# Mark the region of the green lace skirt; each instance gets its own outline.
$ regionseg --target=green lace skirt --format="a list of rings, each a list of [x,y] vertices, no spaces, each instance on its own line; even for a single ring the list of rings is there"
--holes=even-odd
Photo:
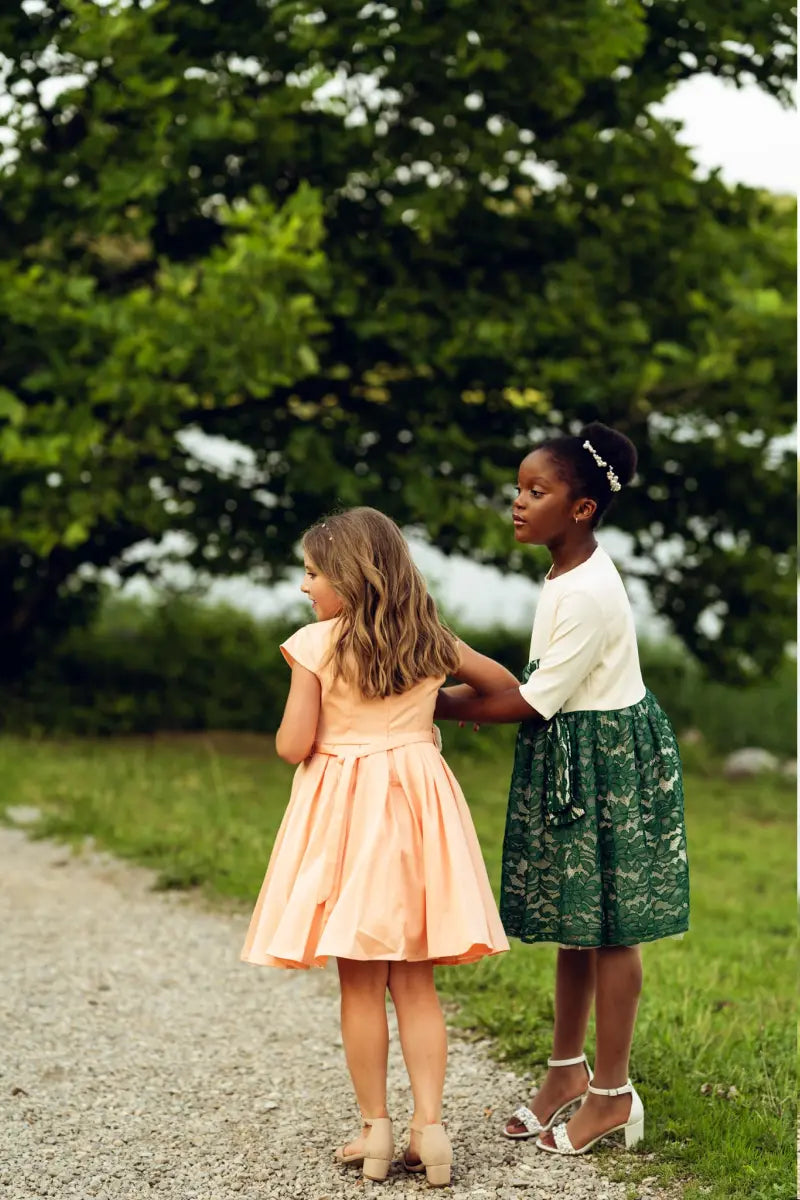
[[[526,942],[555,942],[572,947],[626,946],[680,934],[688,928],[689,889],[680,756],[671,723],[649,690],[642,701],[622,710],[561,712],[545,725],[535,721],[521,723],[517,739],[504,839],[500,913],[507,933]],[[537,664],[531,663],[522,676],[527,680]]]

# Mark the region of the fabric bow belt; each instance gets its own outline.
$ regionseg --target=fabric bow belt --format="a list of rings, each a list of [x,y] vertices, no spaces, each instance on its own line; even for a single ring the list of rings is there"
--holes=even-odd
[[[575,795],[574,788],[575,783],[572,744],[568,725],[562,714],[556,714],[547,727],[545,738],[545,762],[544,819],[546,824],[556,826],[567,825],[585,816],[586,810]]]
[[[543,732],[543,768],[544,778],[542,816],[546,825],[564,826],[582,818],[587,811],[574,795],[575,774],[572,743],[568,721],[562,713],[557,712],[546,725]],[[540,660],[532,659],[522,672],[522,683],[527,682],[538,668]]]
[[[403,732],[384,739],[377,739],[359,743],[323,742],[315,745],[311,754],[323,754],[335,759],[338,773],[329,810],[328,824],[325,833],[325,853],[317,898],[318,902],[327,904],[335,890],[341,874],[347,825],[348,802],[358,762],[363,758],[419,743],[435,743],[435,735],[432,729]]]

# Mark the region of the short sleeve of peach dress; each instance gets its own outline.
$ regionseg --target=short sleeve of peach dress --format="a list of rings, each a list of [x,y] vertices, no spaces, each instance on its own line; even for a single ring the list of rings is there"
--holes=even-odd
[[[321,710],[313,751],[298,769],[240,957],[249,963],[287,968],[324,967],[330,956],[359,960],[424,961],[447,964],[471,962],[509,949],[469,811],[459,784],[434,743],[433,710],[442,678],[428,678],[406,692],[381,699],[365,700],[355,686],[334,677],[328,658],[338,626],[336,619],[302,627],[280,647],[289,665],[300,664],[317,675],[321,686]]]

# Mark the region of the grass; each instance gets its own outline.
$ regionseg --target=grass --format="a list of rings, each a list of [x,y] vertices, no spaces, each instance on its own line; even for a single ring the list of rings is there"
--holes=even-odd
[[[692,932],[684,939],[645,946],[645,986],[631,1068],[647,1110],[647,1137],[642,1153],[603,1161],[606,1171],[626,1171],[632,1179],[655,1175],[662,1184],[679,1179],[685,1199],[786,1200],[795,1196],[795,982],[796,978],[794,788],[783,779],[725,783],[699,762],[687,774],[687,815],[692,883]],[[211,896],[254,901],[286,802],[292,772],[257,740],[234,738],[44,743],[0,738],[0,773],[7,783],[0,806],[31,805],[42,812],[35,833],[79,843],[88,835],[116,854],[156,868],[162,887],[198,887]],[[511,954],[470,967],[443,969],[438,974],[444,995],[458,1003],[457,1021],[492,1037],[498,1053],[524,1072],[538,1073],[547,1054],[552,1017],[553,947],[514,946]],[[494,884],[498,883],[511,731],[496,730],[471,754],[448,729],[449,758],[467,794]]]

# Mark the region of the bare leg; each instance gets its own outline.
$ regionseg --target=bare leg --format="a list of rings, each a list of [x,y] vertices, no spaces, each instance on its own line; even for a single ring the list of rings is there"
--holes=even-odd
[[[552,1059],[567,1059],[583,1054],[588,1021],[595,990],[597,951],[559,949],[556,963],[555,1014]],[[541,1122],[545,1123],[557,1108],[582,1092],[588,1080],[587,1070],[584,1064],[570,1067],[550,1068],[540,1088],[530,1104],[531,1109]],[[505,1126],[509,1133],[526,1133],[525,1126],[512,1116]]]
[[[402,1050],[412,1089],[414,1101],[414,1112],[411,1123],[417,1129],[441,1122],[442,1100],[447,1058],[447,1036],[445,1023],[435,986],[432,963],[392,962],[389,966],[389,988],[396,1011]],[[411,1134],[408,1161],[418,1160],[419,1135]]]
[[[642,967],[639,947],[608,947],[597,950],[596,1015],[596,1056],[594,1085],[600,1088],[615,1088],[625,1084],[629,1074],[629,1059],[642,983]],[[630,1114],[631,1096],[602,1097],[589,1094],[586,1102],[568,1123],[568,1132],[573,1145],[577,1150],[604,1131],[625,1122]],[[553,1141],[548,1133],[542,1140]]]
[[[352,1079],[360,1112],[365,1118],[386,1117],[387,1062],[389,1038],[385,999],[388,979],[388,963],[384,961],[360,961],[345,959],[337,959],[341,991],[341,1027],[347,1065]],[[357,1153],[358,1145],[350,1142],[344,1149],[348,1153]],[[363,1127],[361,1136],[366,1136],[367,1127]]]

